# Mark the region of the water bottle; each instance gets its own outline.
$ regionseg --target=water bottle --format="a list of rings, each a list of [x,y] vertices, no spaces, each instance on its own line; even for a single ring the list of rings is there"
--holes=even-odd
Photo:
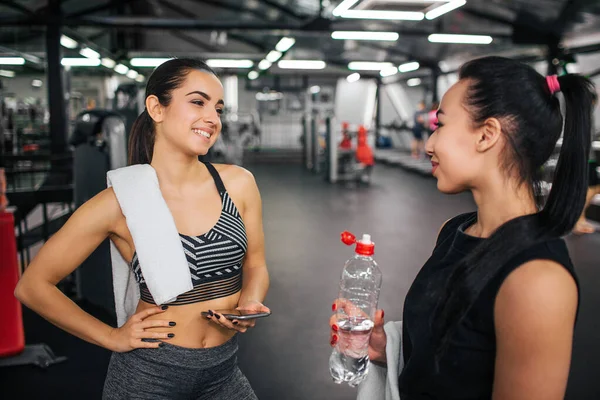
[[[364,234],[360,240],[356,240],[355,236],[348,232],[343,232],[341,236],[342,242],[348,245],[356,244],[355,255],[345,263],[340,280],[336,313],[339,339],[331,354],[329,363],[331,375],[335,383],[347,382],[351,386],[357,386],[366,376],[368,372],[368,346],[371,333],[374,325],[374,321],[382,279],[381,273],[373,258],[374,250],[374,245],[369,234]]]

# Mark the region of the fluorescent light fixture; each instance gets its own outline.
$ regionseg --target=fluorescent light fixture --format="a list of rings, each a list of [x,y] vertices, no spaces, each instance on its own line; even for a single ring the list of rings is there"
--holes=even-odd
[[[21,65],[25,64],[25,59],[21,57],[0,57],[0,65]]]
[[[312,70],[323,69],[326,67],[326,63],[324,61],[316,60],[282,60],[278,62],[278,67],[284,69],[303,69]]]
[[[395,32],[386,32],[364,31],[334,31],[331,35],[332,39],[343,40],[363,40],[386,41],[395,41],[399,39],[399,34]]]
[[[115,61],[109,58],[102,58],[101,60],[101,64],[105,67],[111,69],[115,67],[116,63]]]
[[[268,61],[272,63],[276,62],[277,61],[281,58],[282,54],[281,52],[274,50],[272,51],[270,51],[265,58]]]
[[[42,86],[43,84],[43,82],[42,81],[38,79],[33,79],[31,85],[34,87],[38,88]]]
[[[248,77],[250,80],[254,80],[258,78],[259,74],[257,71],[253,70],[248,73]]]
[[[392,20],[406,20],[419,21],[423,20],[425,16],[423,12],[395,11],[371,10],[349,10],[340,15],[342,18],[363,19]]]
[[[61,35],[60,42],[61,45],[66,48],[73,49],[77,48],[78,44],[78,42],[69,37],[65,35]]]
[[[360,74],[358,73],[353,73],[346,78],[349,83],[352,83],[358,81],[360,78]]]
[[[438,17],[456,9],[465,5],[467,0],[453,0],[441,6],[435,8],[425,14],[426,19],[432,20]]]
[[[407,85],[411,87],[417,86],[421,84],[421,82],[422,82],[420,78],[412,78],[408,80],[407,81]]]
[[[280,52],[284,52],[288,50],[294,45],[296,41],[294,38],[288,37],[283,37],[277,44],[275,47],[276,50]]]
[[[376,71],[380,71],[388,68],[393,67],[393,64],[389,62],[370,62],[356,61],[348,63],[348,68],[351,70],[357,70]]]
[[[143,75],[139,74],[138,75],[135,79],[135,81],[140,82],[140,83],[145,81],[145,77]]]
[[[114,67],[114,71],[120,74],[124,75],[128,73],[129,72],[129,68],[126,66],[122,64],[118,64]]]
[[[133,70],[129,70],[126,75],[128,78],[133,79],[137,78],[138,74],[139,75],[137,71]]]
[[[392,76],[398,73],[398,68],[397,68],[393,66],[385,68],[381,70],[380,69],[380,74],[383,78],[384,77]]]
[[[264,59],[259,62],[258,67],[261,70],[265,70],[271,67],[273,63],[265,59]]]
[[[0,76],[11,78],[15,77],[15,73],[14,71],[6,70],[0,70]]]
[[[64,66],[87,66],[91,67],[100,65],[100,60],[98,59],[86,58],[62,58],[61,63]]]
[[[398,68],[399,72],[403,73],[418,70],[420,66],[421,65],[417,62],[408,62],[410,63],[405,63],[400,65]]]
[[[256,93],[255,98],[259,101],[270,101],[281,100],[283,97],[283,93],[279,92],[271,92],[267,93],[260,92]]]
[[[242,59],[210,59],[205,62],[211,67],[216,68],[253,68],[254,62],[250,60]]]
[[[156,67],[171,59],[172,58],[133,58],[130,60],[130,64],[135,67]]]
[[[310,92],[310,93],[315,94],[319,93],[321,90],[320,86],[316,85],[309,88]]]
[[[347,11],[355,4],[359,1],[357,0],[343,0],[331,13],[335,16],[340,16]]]
[[[79,53],[85,57],[93,59],[98,59],[100,58],[100,54],[90,48],[86,47],[86,48],[81,49]]]
[[[492,36],[482,35],[476,35],[454,34],[431,34],[428,38],[429,41],[433,43],[449,43],[472,44],[490,44],[493,40]]]

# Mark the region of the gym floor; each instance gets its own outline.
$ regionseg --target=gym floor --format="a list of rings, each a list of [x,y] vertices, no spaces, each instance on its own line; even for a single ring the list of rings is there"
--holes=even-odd
[[[342,184],[330,185],[321,178],[304,171],[297,165],[257,165],[248,167],[254,174],[262,194],[267,258],[271,279],[271,287],[265,303],[273,310],[273,316],[258,322],[256,328],[240,337],[239,363],[261,400],[343,400],[355,398],[355,389],[332,383],[327,369],[330,350],[327,323],[331,313],[330,305],[336,295],[339,276],[345,260],[352,256],[352,248],[344,246],[339,239],[339,233],[346,229],[356,234],[370,233],[376,245],[375,257],[384,275],[379,306],[386,311],[386,320],[400,320],[405,295],[415,275],[431,253],[438,230],[444,221],[457,214],[473,210],[474,204],[469,195],[445,196],[437,191],[434,179],[383,165],[376,166],[371,187],[348,187]],[[62,332],[28,310],[23,309],[27,344],[47,343],[57,355],[67,356],[68,360],[44,370],[31,366],[0,369],[0,397],[9,399],[99,399],[110,353]],[[596,378],[600,367],[600,347],[597,340],[600,324],[597,312],[600,307],[600,233],[581,237],[567,236],[567,242],[581,282],[581,307],[575,335],[574,352],[567,400],[600,399],[600,381]],[[83,308],[105,321],[112,321],[107,312],[84,302]]]

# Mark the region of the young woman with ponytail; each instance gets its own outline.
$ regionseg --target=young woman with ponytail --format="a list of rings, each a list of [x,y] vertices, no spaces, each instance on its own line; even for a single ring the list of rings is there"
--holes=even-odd
[[[199,162],[198,157],[206,154],[221,132],[221,114],[224,108],[222,84],[212,70],[203,62],[191,59],[172,59],[157,67],[147,81],[145,109],[133,125],[128,149],[130,164],[149,164],[156,173],[160,191],[175,223],[190,271],[192,289],[161,307],[156,305],[144,278],[144,264],[137,258],[136,247],[113,187],[108,188],[79,208],[59,232],[48,241],[27,269],[14,293],[23,303],[57,326],[82,339],[113,351],[103,392],[103,399],[248,399],[257,399],[248,381],[237,366],[237,333],[254,327],[253,320],[229,320],[214,310],[238,309],[252,311],[270,311],[262,303],[270,283],[265,260],[260,195],[253,176],[240,167]],[[110,239],[132,269],[140,294],[135,312],[119,328],[111,327],[85,312],[58,290],[56,284],[80,265],[106,237]],[[145,193],[139,193],[139,204],[145,202]]]
[[[570,232],[580,216],[586,197],[593,85],[589,80],[577,75],[543,77],[527,65],[506,58],[488,57],[469,62],[461,67],[458,82],[445,94],[438,111],[438,127],[426,144],[439,191],[450,194],[471,191],[478,211],[453,217],[441,227],[433,253],[413,282],[404,303],[402,346],[404,367],[398,381],[401,400],[441,399],[556,400],[564,398],[570,366],[573,334],[579,302],[577,277],[562,236]],[[553,152],[562,132],[563,141],[551,191],[543,205],[538,195],[538,172]],[[386,338],[380,311],[371,340],[369,354],[376,363],[386,363]],[[332,338],[336,339],[335,319],[331,318]],[[564,115],[558,98],[564,97]]]

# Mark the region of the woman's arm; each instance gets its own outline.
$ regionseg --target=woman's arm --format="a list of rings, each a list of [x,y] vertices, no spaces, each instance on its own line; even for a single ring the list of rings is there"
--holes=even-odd
[[[125,330],[116,330],[85,312],[59,290],[56,285],[79,266],[112,232],[113,228],[122,216],[116,197],[112,189],[106,189],[80,207],[57,233],[51,237],[26,269],[15,290],[15,296],[25,305],[58,327],[88,342],[116,351],[127,351],[134,347],[156,347],[155,343],[137,342],[130,346],[125,335]],[[136,316],[136,324],[128,323],[129,331],[133,326],[137,330],[136,335],[141,336],[139,329],[143,326],[162,323],[152,321],[142,322],[143,318],[161,311],[152,309],[146,316]]]
[[[578,299],[577,287],[573,278],[564,267],[552,261],[544,260],[537,260],[526,263],[508,276],[499,290],[495,304],[495,325],[497,348],[493,394],[493,400],[562,400],[565,395],[570,366],[574,324]]]

